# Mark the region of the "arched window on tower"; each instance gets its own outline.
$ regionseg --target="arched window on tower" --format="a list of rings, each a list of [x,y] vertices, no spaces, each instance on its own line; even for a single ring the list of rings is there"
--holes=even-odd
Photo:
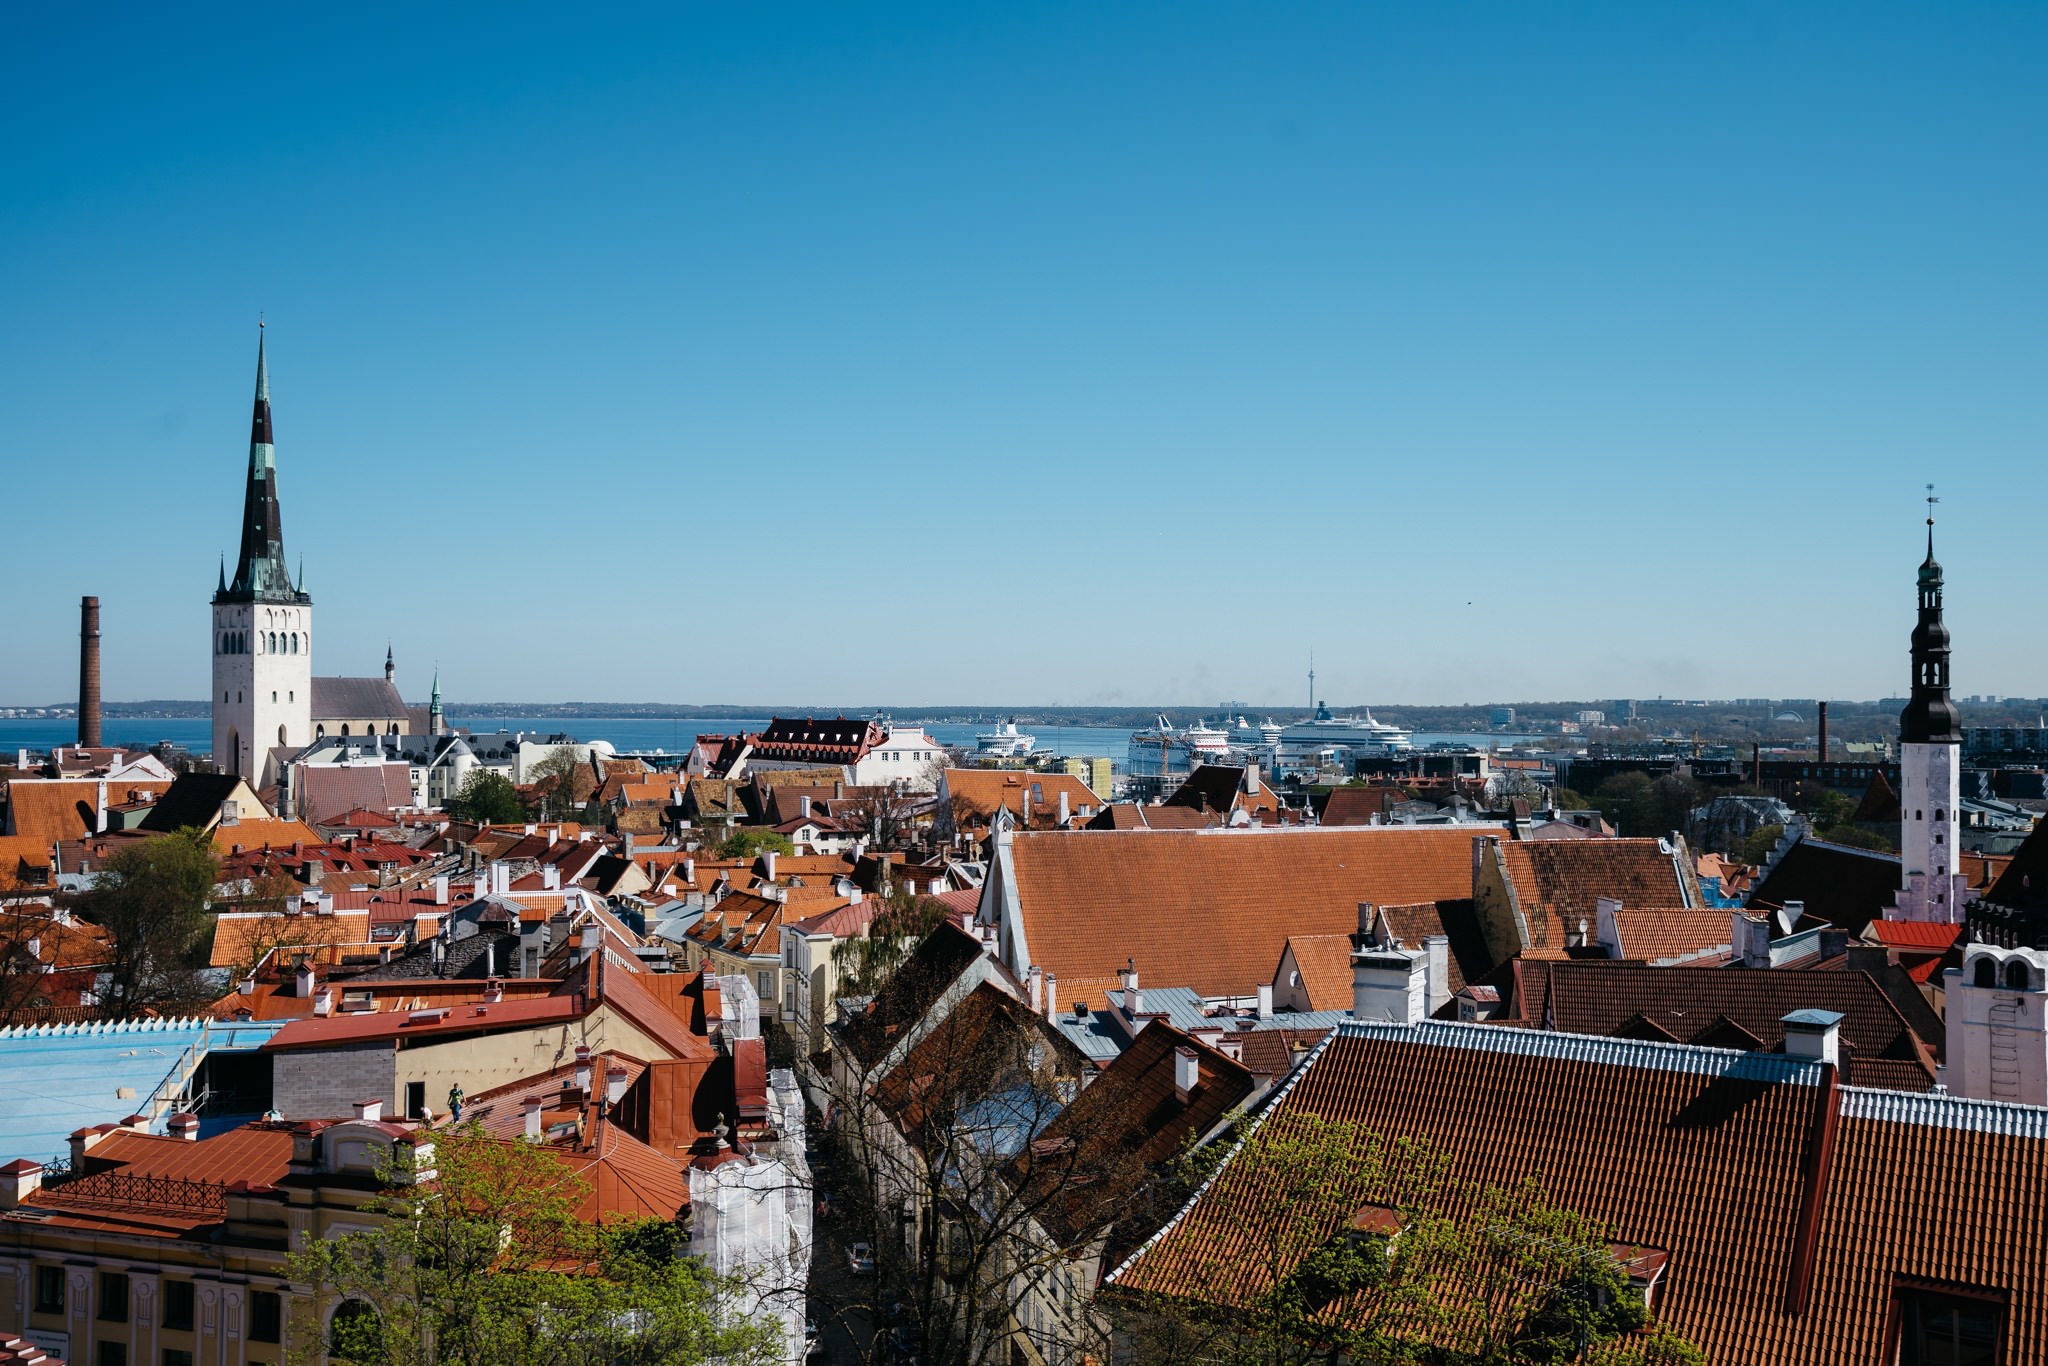
[[[2015,958],[2005,964],[2005,985],[2008,989],[2022,991],[2028,990],[2030,986],[2030,976],[2026,960]]]
[[[343,723],[340,728],[340,736],[346,738],[350,736],[351,732],[350,727],[348,723]]]
[[[1973,974],[1973,986],[1980,988],[1995,988],[1997,984],[1997,966],[1994,959],[1987,955],[1978,957]]]

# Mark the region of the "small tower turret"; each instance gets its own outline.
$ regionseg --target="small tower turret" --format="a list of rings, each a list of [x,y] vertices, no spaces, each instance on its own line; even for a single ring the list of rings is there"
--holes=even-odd
[[[1955,923],[1964,919],[1964,903],[1968,897],[1967,879],[1954,873],[1960,792],[1961,727],[1959,714],[1950,696],[1950,637],[1942,618],[1943,572],[1932,547],[1935,498],[1929,485],[1926,555],[1917,576],[1918,616],[1910,641],[1912,668],[1911,697],[1900,718],[1901,887],[1897,909],[1900,918]]]

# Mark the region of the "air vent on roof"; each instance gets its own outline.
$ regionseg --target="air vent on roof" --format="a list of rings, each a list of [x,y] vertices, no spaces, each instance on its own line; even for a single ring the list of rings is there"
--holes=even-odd
[[[407,1024],[429,1024],[438,1022],[444,1019],[451,1013],[449,1007],[417,1010],[410,1012],[407,1018]]]

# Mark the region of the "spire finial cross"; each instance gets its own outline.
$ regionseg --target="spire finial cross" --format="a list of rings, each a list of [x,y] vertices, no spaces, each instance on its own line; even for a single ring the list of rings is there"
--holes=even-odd
[[[1928,525],[1932,525],[1934,521],[1934,507],[1940,500],[1933,492],[1935,486],[1930,483],[1924,486],[1927,490],[1926,501],[1928,505]]]

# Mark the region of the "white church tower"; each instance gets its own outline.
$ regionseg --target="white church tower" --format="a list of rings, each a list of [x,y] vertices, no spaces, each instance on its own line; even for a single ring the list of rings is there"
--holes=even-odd
[[[1927,555],[1918,573],[1918,620],[1911,638],[1913,676],[1910,701],[1901,715],[1900,801],[1902,813],[1900,850],[1902,886],[1891,918],[1962,924],[1969,892],[1967,876],[1956,873],[1962,735],[1959,714],[1950,697],[1950,638],[1942,619],[1943,573],[1934,556],[1931,496]]]
[[[264,342],[260,332],[253,423],[238,568],[231,582],[223,567],[212,610],[212,745],[214,762],[222,772],[242,775],[258,790],[276,784],[280,770],[272,751],[279,746],[299,747],[311,743],[311,599],[289,575],[284,552]]]

